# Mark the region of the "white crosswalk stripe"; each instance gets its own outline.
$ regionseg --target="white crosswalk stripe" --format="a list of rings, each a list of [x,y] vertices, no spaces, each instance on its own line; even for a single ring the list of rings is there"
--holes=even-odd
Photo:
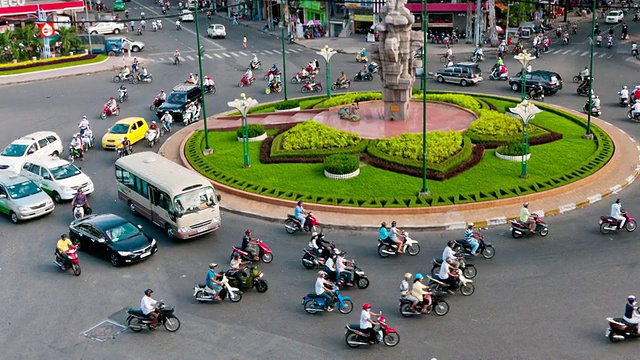
[[[551,53],[553,54],[557,54],[561,52],[563,50],[557,50],[553,52]]]
[[[603,58],[606,54],[607,53],[603,53],[599,55],[598,58]]]
[[[189,61],[194,61],[195,60],[192,56],[188,55],[187,56],[186,55],[187,59],[191,60]]]
[[[277,53],[278,54],[282,54],[282,52],[278,50],[271,50]]]
[[[272,55],[274,54],[268,50],[264,50],[264,53]]]
[[[599,52],[594,52],[593,54],[594,58],[598,53]]]
[[[158,58],[157,61],[162,62],[164,62],[164,58]]]
[[[239,55],[233,52],[230,52],[228,53],[235,57],[238,57]]]
[[[249,55],[241,51],[238,52],[238,53],[244,56],[249,56]]]
[[[564,55],[565,55],[569,53],[570,51],[571,53],[571,50],[567,50],[561,53]]]
[[[224,58],[222,56],[218,54],[215,54],[213,55],[220,59]]]
[[[212,56],[208,54],[205,54],[203,55],[209,59],[213,59],[213,57]]]
[[[581,58],[582,57],[588,54],[590,52],[586,51],[580,54]]]
[[[221,54],[228,58],[232,58],[230,57],[232,56],[226,53]]]
[[[580,52],[579,50],[572,52],[571,55],[574,56]]]
[[[217,53],[217,52],[206,53],[202,55],[207,58],[212,60],[219,59],[241,57],[247,57],[252,56],[246,52],[242,51],[229,51]],[[256,50],[255,53],[262,56],[277,55],[281,55],[283,50],[271,49],[269,50]],[[284,52],[286,54],[299,54],[304,52],[304,49],[285,49]],[[197,60],[197,55],[185,55],[185,57],[180,57],[180,61],[193,61]],[[172,59],[162,58],[151,58],[150,61],[156,62],[173,61]],[[565,49],[555,51],[558,53]]]

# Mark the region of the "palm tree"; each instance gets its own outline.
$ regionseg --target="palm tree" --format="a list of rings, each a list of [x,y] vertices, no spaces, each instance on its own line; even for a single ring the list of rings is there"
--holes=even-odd
[[[19,42],[18,47],[18,60],[27,60],[33,57],[38,55],[38,50],[43,44],[42,40],[39,36],[39,32],[35,25],[29,24],[20,28],[16,28],[16,33],[17,41]]]
[[[64,28],[66,27],[60,27],[57,31],[59,36],[59,40],[61,44],[61,55],[65,55],[69,54],[70,50],[76,48],[80,47],[82,44],[81,40],[75,36],[77,30],[73,27]]]
[[[8,63],[14,59],[15,49],[17,44],[11,40],[15,37],[15,32],[11,30],[8,30],[0,34],[0,42],[2,62]]]

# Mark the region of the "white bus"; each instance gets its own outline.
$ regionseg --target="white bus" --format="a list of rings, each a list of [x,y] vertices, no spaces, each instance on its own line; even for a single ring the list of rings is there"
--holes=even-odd
[[[119,158],[115,164],[115,174],[118,185],[118,198],[127,203],[130,211],[134,214],[140,214],[165,230],[170,238],[185,239],[205,234],[219,228],[221,223],[219,204],[220,197],[215,191],[209,180],[197,173],[187,169],[153,152],[142,152]]]

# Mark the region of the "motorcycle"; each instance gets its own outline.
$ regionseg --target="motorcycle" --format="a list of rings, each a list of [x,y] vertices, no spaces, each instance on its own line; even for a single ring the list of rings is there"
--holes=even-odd
[[[148,129],[145,134],[145,136],[144,136],[148,143],[149,147],[153,147],[158,141],[160,137],[159,135],[159,131],[157,130],[152,129]]]
[[[302,297],[303,302],[302,303],[305,311],[309,314],[315,314],[321,312],[325,312],[326,303],[326,299],[317,295],[314,291]],[[341,296],[338,286],[334,285],[335,301],[335,305],[338,310],[341,314],[349,314],[353,309],[353,304],[349,296]]]
[[[568,37],[564,37],[563,40],[563,47],[567,45],[568,45],[569,41],[569,38]]]
[[[132,83],[135,84],[137,84],[141,82],[147,83],[151,83],[153,80],[153,76],[152,74],[148,74],[148,75],[144,77],[144,80],[141,75],[139,75],[133,79]]]
[[[287,233],[292,234],[298,231],[310,232],[317,233],[322,233],[320,224],[314,216],[312,212],[309,212],[306,217],[304,227],[300,222],[294,215],[288,214],[284,224],[286,229]]]
[[[82,131],[81,132],[81,137],[83,145],[84,151],[86,152],[91,148],[94,146],[95,138],[91,129],[87,128]]]
[[[246,75],[243,75],[242,79],[238,82],[238,86],[240,87],[252,85],[255,81],[256,80],[255,76],[253,76],[249,79],[247,79]]]
[[[459,259],[459,267],[462,271],[464,275],[467,279],[474,279],[477,274],[477,270],[473,264],[469,264],[463,259]],[[432,266],[431,273],[434,276],[438,276],[442,263],[442,259],[433,258],[432,262]]]
[[[255,64],[252,60],[247,68],[248,69],[255,70],[260,69],[261,65],[262,65],[260,60],[256,63]]]
[[[273,75],[275,77],[281,75],[281,73],[279,70],[277,73],[272,70],[274,69],[270,69],[264,76],[263,78],[265,81],[269,79],[270,75]]]
[[[142,29],[139,25],[136,31],[136,35],[141,36],[142,34]]]
[[[410,310],[412,302],[406,299],[401,297],[399,300],[399,310],[400,314],[404,317],[411,317],[421,315],[426,315],[433,311],[436,315],[441,316],[445,316],[449,311],[449,307],[448,303],[444,299],[444,293],[435,293],[431,295],[432,302],[427,308],[427,312],[422,314],[422,310],[424,305],[422,301],[417,304],[416,307],[417,313]]]
[[[101,120],[102,119],[106,119],[109,116],[119,116],[120,110],[120,106],[118,105],[116,105],[115,109],[112,111],[110,107],[108,105],[104,107],[100,115]]]
[[[614,218],[609,216],[601,216],[599,222],[600,226],[600,230],[602,234],[607,234],[612,231],[617,231],[620,221],[620,220]],[[625,224],[623,228],[629,232],[633,232],[638,227],[634,218],[630,216],[626,210],[621,210],[621,214],[625,219]]]
[[[364,289],[368,288],[370,282],[367,276],[362,269],[357,266],[354,259],[351,260],[351,265],[353,269],[352,274],[352,280],[355,285],[360,289]],[[329,280],[335,281],[339,283],[345,284],[347,275],[346,273],[340,273],[340,279],[336,279],[335,276]]]
[[[82,157],[81,154],[80,150],[72,147],[70,147],[69,150],[69,156],[68,158],[69,162],[73,163],[76,159],[80,159]]]
[[[305,75],[304,76],[302,72],[298,72],[291,80],[291,83],[296,84],[296,83],[309,82],[315,77],[310,74],[311,73],[307,73],[307,75]]]
[[[544,92],[544,88],[540,85],[534,85],[530,87],[530,88],[527,92],[525,97],[528,101],[532,99],[537,101],[544,102],[544,96],[545,98]]]
[[[627,113],[627,117],[631,120],[633,121],[640,122],[640,113],[639,113],[634,116],[633,114],[633,110],[631,108]]]
[[[609,49],[614,45],[613,40],[611,37],[609,40],[608,38],[608,42],[607,46]]]
[[[256,239],[258,250],[259,248],[259,254],[258,256],[263,263],[268,263],[272,262],[273,258],[273,254],[269,247],[260,239]],[[242,250],[240,247],[232,246],[232,252],[231,256],[232,258],[234,253],[238,253],[243,261],[248,261],[255,261],[254,260],[250,253]]]
[[[491,243],[484,242],[484,237],[480,229],[478,229],[478,233],[480,238],[475,240],[479,242],[479,250],[482,257],[486,259],[492,259],[495,255],[495,250]],[[456,252],[460,252],[462,256],[469,257],[473,256],[471,253],[472,246],[463,240],[455,240],[456,245],[455,250]]]
[[[601,109],[600,107],[596,107],[592,105],[591,108],[591,115],[597,117],[601,116]],[[586,103],[583,107],[583,112],[587,114],[589,113],[589,109]]]
[[[157,97],[155,97],[154,101],[152,103],[149,107],[150,110],[152,111],[156,111],[158,107],[159,107],[166,101]]]
[[[310,247],[303,249],[303,255],[301,260],[304,267],[308,269],[312,269],[316,267],[322,269],[326,268],[324,264],[326,258],[320,255],[316,261],[316,254],[318,250]],[[335,245],[332,241],[327,248],[330,254],[339,253],[339,250],[337,250]]]
[[[530,232],[528,224],[523,223],[518,220],[511,220],[511,233],[513,238],[519,238],[522,236],[526,236],[538,234],[543,237],[548,236],[548,228],[546,224],[535,212],[532,216],[534,218],[535,224],[534,232]]]
[[[167,331],[174,332],[180,328],[180,321],[174,314],[175,310],[173,306],[167,306],[163,303],[159,303],[160,311],[157,318],[157,324],[164,326]],[[141,332],[146,326],[149,330],[149,326],[153,321],[151,317],[145,315],[140,308],[130,308],[127,312],[129,316],[127,318],[127,325],[133,332]]]
[[[472,280],[465,277],[461,269],[457,269],[457,271],[459,282],[459,286],[457,287],[461,294],[465,296],[471,296],[475,291],[475,287]],[[427,276],[430,281],[429,285],[437,292],[443,292],[449,290],[449,285],[441,281],[438,276]]]
[[[119,88],[118,93],[118,100],[121,104],[122,103],[127,100],[128,100],[128,90],[124,89],[120,90]]]
[[[233,287],[229,284],[229,280],[225,274],[223,274],[222,285],[222,290],[219,291],[218,295],[223,301],[226,297],[232,302],[238,302],[242,300],[242,294],[237,287]],[[212,289],[207,288],[206,284],[199,284],[193,288],[194,293],[193,295],[199,303],[210,302],[218,302],[215,298],[216,295]]]
[[[303,93],[314,92],[322,92],[323,90],[323,88],[322,83],[307,83],[301,88],[301,92]]]
[[[506,81],[509,79],[509,75],[508,71],[503,73],[501,73],[499,72],[499,68],[495,67],[492,70],[492,71],[489,76],[489,79],[492,80],[499,80]]]
[[[74,246],[69,248],[69,249],[66,253],[69,258],[68,260],[63,259],[56,249],[55,253],[55,257],[54,262],[61,270],[65,271],[71,269],[74,275],[77,276],[81,276],[81,270],[79,261],[77,255],[78,246]]]
[[[191,106],[186,109],[183,115],[183,124],[186,126],[199,120],[201,113],[201,106],[197,105],[193,106]]]
[[[589,86],[580,86],[576,89],[576,93],[581,96],[587,96],[589,92]]]
[[[626,339],[635,339],[640,338],[637,329],[638,324],[632,324],[627,322],[622,318],[605,318],[609,324],[609,326],[605,332],[605,337],[607,337],[612,343],[616,343]]]
[[[133,153],[133,147],[131,146],[128,147],[126,151],[125,150],[123,145],[121,145],[116,148],[116,151],[119,159],[125,156],[129,155]]]
[[[113,82],[119,83],[117,82],[127,81],[131,82],[133,80],[134,76],[134,75],[130,73],[126,75],[121,72],[118,73],[118,74],[113,77]]]
[[[245,290],[255,287],[259,293],[263,293],[268,290],[268,286],[267,281],[263,279],[264,274],[255,266],[251,266],[249,272],[249,276],[245,276],[245,274],[242,274],[243,282],[243,286]],[[228,284],[232,287],[238,287],[238,281],[235,277],[231,276]]]
[[[217,91],[215,84],[210,84],[212,85],[205,85],[204,88],[205,91],[204,92],[205,94],[209,94],[214,95]]]
[[[272,92],[280,92],[282,91],[282,87],[280,83],[270,83],[265,90],[265,94],[269,94]]]
[[[386,323],[385,317],[380,312],[380,316],[378,319],[379,326],[374,327],[374,331],[376,331],[376,342],[378,343],[382,341],[386,346],[393,347],[397,345],[400,341],[400,337],[395,328],[389,327]],[[348,346],[352,348],[356,348],[362,346],[372,346],[369,342],[369,336],[361,331],[359,324],[346,324],[345,341]]]
[[[181,30],[182,27],[180,23],[178,22],[176,22],[176,29],[177,31]]]
[[[378,68],[379,68],[378,64],[374,62],[371,62],[367,67],[367,69],[368,73],[373,74],[378,72]]]
[[[372,81],[373,79],[373,75],[368,72],[361,73],[359,72],[354,76],[353,80],[356,81]]]
[[[356,56],[356,60],[357,62],[366,63],[368,62],[367,57],[368,56],[363,56],[359,53],[357,53]]]
[[[621,98],[620,96],[620,92],[618,92],[619,98],[619,105],[622,107],[628,107],[629,105],[629,99],[627,98]]]
[[[85,215],[85,210],[83,205],[80,205],[76,204],[73,209],[73,214],[74,220],[77,220],[84,217]]]
[[[341,83],[338,81],[331,85],[331,90],[343,89],[347,89],[350,88],[350,80],[347,79],[344,83]]]
[[[398,247],[397,243],[393,242],[389,239],[385,240],[378,239],[378,253],[380,257],[385,258],[391,255],[399,255],[398,251]],[[402,245],[403,252],[412,256],[416,256],[420,251],[420,246],[417,241],[410,238],[408,232],[403,231],[400,237],[401,237],[403,242]]]
[[[479,61],[484,61],[484,55],[482,54],[477,54],[475,53],[471,55],[470,60],[471,61],[475,63]]]
[[[596,45],[597,47],[601,47],[602,40],[602,36],[600,35],[599,34],[596,38]]]
[[[171,131],[172,120],[161,120],[162,124],[161,129],[160,127],[161,136],[162,136],[166,133],[172,132]]]

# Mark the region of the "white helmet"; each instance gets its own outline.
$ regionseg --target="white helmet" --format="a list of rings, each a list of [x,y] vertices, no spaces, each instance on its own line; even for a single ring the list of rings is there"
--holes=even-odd
[[[318,274],[320,276],[325,275],[325,276],[328,274],[324,271],[319,271]]]
[[[623,89],[627,89],[627,86],[623,86]]]

